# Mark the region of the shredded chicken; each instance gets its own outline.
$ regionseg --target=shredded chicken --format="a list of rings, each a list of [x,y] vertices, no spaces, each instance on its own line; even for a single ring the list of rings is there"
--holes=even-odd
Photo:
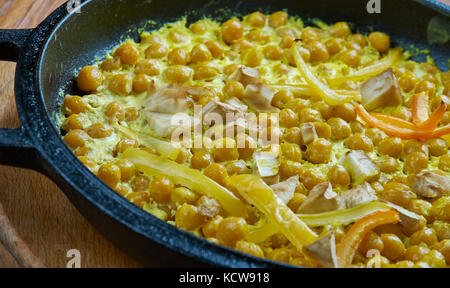
[[[308,144],[314,141],[318,136],[313,123],[305,123],[300,127],[302,136],[302,139],[304,144]]]
[[[297,213],[311,214],[337,210],[341,209],[342,205],[341,201],[338,194],[332,190],[332,186],[330,182],[325,182],[316,185],[309,193],[307,198],[298,209]]]
[[[351,174],[353,181],[354,185],[358,185],[364,182],[369,182],[378,178],[380,174],[380,171],[378,167],[367,155],[364,151],[355,150],[351,150],[345,155],[343,157],[340,162],[347,170]]]
[[[172,87],[170,85],[157,89],[154,93],[149,92],[146,100],[142,103],[143,111],[147,112],[164,113],[174,114],[177,113],[187,113],[192,106],[192,100],[188,97],[189,93],[184,90],[177,87]]]
[[[340,194],[343,209],[348,209],[358,205],[377,200],[377,196],[374,190],[369,183],[365,182],[365,183],[354,188],[346,191]]]
[[[238,69],[231,75],[230,74],[229,80],[232,80],[237,81],[241,83],[246,87],[248,85],[252,84],[256,84],[260,82],[260,73],[258,69],[246,67],[247,66],[243,66]]]
[[[422,172],[414,177],[413,181],[412,190],[415,193],[419,196],[427,198],[433,198],[441,196],[450,194],[450,179],[444,176],[442,176],[432,172]]]
[[[263,177],[269,177],[277,175],[279,171],[279,164],[280,150],[279,145],[271,145],[269,149],[261,149],[254,152],[253,157],[256,169],[253,170],[260,176]]]
[[[244,101],[249,107],[258,112],[277,112],[280,110],[270,104],[274,96],[275,92],[270,86],[260,83],[255,84],[249,84],[246,88],[244,94],[245,94]]]
[[[299,183],[299,175],[291,177],[284,181],[270,186],[274,192],[281,201],[286,204],[293,198],[296,188]]]
[[[399,88],[397,80],[391,68],[390,68],[385,71],[377,76],[373,77],[362,83],[360,88],[361,96],[361,103],[366,109],[370,111],[375,109],[379,107],[388,106],[396,106],[402,104],[403,100],[402,94]]]
[[[148,122],[149,127],[154,133],[156,135],[160,137],[166,137],[171,136],[175,129],[179,128],[181,129],[189,127],[189,130],[192,124],[193,119],[186,114],[185,115],[186,118],[182,117],[176,117],[172,114],[161,113],[145,112],[145,115]]]
[[[331,233],[304,247],[303,250],[307,255],[317,261],[318,263],[327,268],[338,268],[338,263],[336,253],[336,245],[334,233],[332,230]]]

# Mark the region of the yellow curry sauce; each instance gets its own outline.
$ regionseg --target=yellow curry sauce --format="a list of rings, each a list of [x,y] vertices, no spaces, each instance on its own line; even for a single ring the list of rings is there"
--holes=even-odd
[[[215,243],[227,246],[249,254],[295,265],[317,267],[445,267],[450,266],[450,185],[449,122],[450,73],[439,70],[431,61],[420,63],[409,60],[410,53],[391,47],[389,36],[378,31],[366,35],[353,33],[345,21],[329,26],[321,22],[315,27],[306,27],[299,17],[289,17],[285,11],[268,15],[256,12],[240,19],[234,18],[222,23],[205,18],[187,27],[185,19],[164,26],[156,31],[142,33],[139,44],[129,39],[112,51],[104,61],[82,69],[77,76],[78,87],[88,95],[83,96],[65,95],[59,120],[65,142],[88,168],[113,189],[139,207],[161,219]],[[214,123],[200,122],[200,136],[213,129],[214,137],[204,137],[196,147],[173,141],[173,132],[181,126],[172,121],[180,112],[192,120],[199,108],[204,115],[211,113],[253,114],[258,121],[253,128],[246,121],[240,131],[238,122]],[[253,137],[264,133],[272,142]],[[193,130],[193,124],[187,124],[185,131]],[[177,140],[194,140],[184,135]],[[231,126],[231,134],[223,134]]]

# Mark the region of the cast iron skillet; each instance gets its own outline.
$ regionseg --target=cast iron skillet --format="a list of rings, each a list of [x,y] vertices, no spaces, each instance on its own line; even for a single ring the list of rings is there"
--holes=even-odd
[[[367,0],[342,0],[338,1],[320,0],[282,0],[272,1],[262,0],[232,1],[131,0],[82,0],[81,13],[68,12],[66,5],[61,6],[36,28],[31,30],[0,30],[0,60],[17,61],[15,84],[16,103],[22,126],[16,129],[0,129],[0,163],[10,165],[35,169],[50,177],[89,221],[108,238],[143,264],[158,263],[165,266],[280,267],[280,264],[246,255],[230,249],[213,244],[159,220],[135,206],[113,191],[99,180],[82,165],[62,140],[53,118],[62,100],[60,89],[67,93],[81,94],[76,89],[73,81],[75,72],[83,66],[91,63],[97,57],[101,57],[121,40],[130,37],[138,41],[138,28],[155,29],[167,22],[176,20],[188,14],[188,21],[192,22],[206,15],[222,21],[232,15],[242,15],[258,10],[270,12],[286,8],[291,15],[296,15],[310,19],[316,17],[331,23],[342,20],[354,23],[353,30],[364,32],[376,29],[388,32],[394,40],[394,44],[400,44],[405,47],[414,44],[419,47],[427,47],[441,69],[447,70],[444,65],[448,63],[450,47],[449,43],[439,46],[429,46],[426,42],[427,25],[432,18],[439,15],[449,21],[450,8],[433,0],[381,0],[381,14],[369,14],[366,10]]]

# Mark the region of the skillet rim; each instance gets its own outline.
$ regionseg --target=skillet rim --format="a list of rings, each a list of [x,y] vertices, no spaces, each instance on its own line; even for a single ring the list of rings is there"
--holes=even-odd
[[[27,129],[26,134],[32,141],[33,145],[38,152],[37,159],[44,171],[61,189],[74,205],[91,224],[105,235],[103,227],[93,219],[87,216],[84,210],[95,208],[98,212],[103,214],[119,224],[145,238],[185,256],[213,266],[234,267],[295,267],[290,265],[278,263],[270,260],[254,257],[223,246],[217,245],[167,223],[144,211],[113,191],[86,168],[65,144],[55,129],[48,112],[42,94],[40,77],[42,60],[47,46],[52,37],[57,31],[72,14],[67,12],[65,3],[55,10],[38,26],[33,30],[22,50],[17,65],[16,73],[15,96],[20,119],[23,127]],[[413,0],[420,4],[442,9],[435,0]],[[82,0],[82,6],[94,2],[94,0]],[[151,224],[152,228],[145,228],[143,224]],[[107,237],[111,241],[116,243],[115,239]],[[88,208],[81,206],[91,204]],[[60,162],[73,163],[68,165]],[[125,250],[123,245],[118,245]]]

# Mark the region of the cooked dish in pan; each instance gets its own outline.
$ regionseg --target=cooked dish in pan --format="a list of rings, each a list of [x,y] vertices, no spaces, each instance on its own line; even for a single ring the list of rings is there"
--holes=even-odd
[[[269,15],[258,12],[240,18],[234,17],[222,23],[206,18],[187,26],[184,19],[164,26],[156,31],[142,33],[140,42],[125,40],[99,63],[80,69],[76,81],[84,96],[65,95],[58,120],[65,142],[88,168],[115,191],[154,216],[215,243],[233,248],[248,254],[294,265],[313,267],[447,267],[450,263],[450,111],[450,72],[440,72],[431,59],[421,64],[411,60],[412,53],[392,46],[389,36],[382,32],[374,31],[367,35],[356,33],[346,21],[328,25],[317,20],[314,27],[306,27],[301,19],[280,11]]]

